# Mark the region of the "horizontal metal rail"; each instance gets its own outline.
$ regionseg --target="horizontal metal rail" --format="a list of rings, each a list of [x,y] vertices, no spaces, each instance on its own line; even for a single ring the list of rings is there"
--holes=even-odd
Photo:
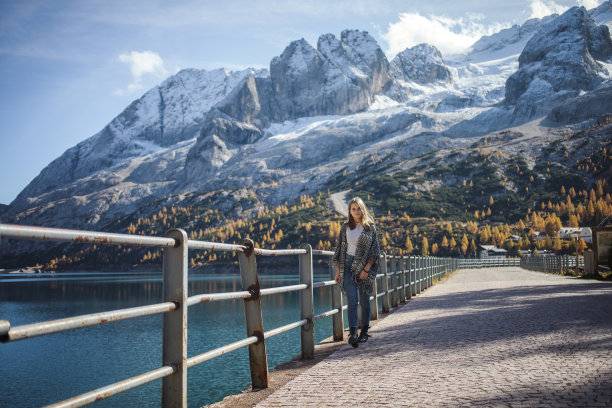
[[[259,340],[255,335],[247,338],[207,352],[187,359],[186,362],[187,367],[192,367],[233,351],[257,342]],[[268,331],[264,333],[264,338],[268,338],[304,325],[308,322],[305,319]]]
[[[334,252],[333,251],[319,250],[313,249],[312,251],[312,255],[325,256],[333,256],[334,254]]]
[[[209,250],[214,251],[237,252],[243,252],[246,248],[245,246],[239,245],[228,244],[211,242],[190,240],[188,242],[188,248],[191,249]]]
[[[288,249],[270,250],[258,248],[254,249],[255,254],[265,256],[273,256],[296,255],[305,254],[308,252],[304,249]]]
[[[197,305],[195,304],[210,302],[228,300],[249,298],[253,296],[253,293],[246,291],[241,291],[237,292],[233,292],[197,295],[188,298],[187,302],[188,306]],[[307,284],[299,284],[295,285],[261,289],[259,295],[264,296],[302,290],[307,288]],[[335,285],[336,281],[328,281],[319,282],[312,284],[313,288],[316,288]],[[0,323],[0,335],[1,333],[2,327]]]
[[[178,370],[174,367],[169,366],[165,366],[155,370],[135,376],[125,380],[97,389],[48,406],[46,408],[70,408],[79,407],[90,404],[137,387],[173,374]]]
[[[306,325],[309,321],[306,319],[302,319],[302,320],[283,326],[271,330],[264,333],[264,338],[269,338],[285,332],[293,329],[299,327]]]
[[[0,338],[0,341],[4,342],[15,341],[38,336],[56,333],[68,330],[76,329],[103,324],[116,321],[168,312],[177,309],[177,305],[171,301],[163,303],[138,307],[78,316],[50,321],[19,326],[9,329],[7,333]]]
[[[260,296],[265,296],[275,294],[284,293],[302,290],[307,288],[308,286],[305,284],[298,284],[296,285],[284,286],[271,288],[261,289],[260,292]]]
[[[313,283],[312,287],[314,288],[318,288],[328,286],[332,286],[336,284],[337,283],[333,280],[328,280],[330,281],[324,281]]]
[[[229,344],[193,357],[186,359],[185,363],[187,367],[191,367],[203,363],[212,359],[249,345],[256,343],[260,340],[256,336],[252,336],[245,339]]]
[[[316,321],[326,317],[332,316],[340,312],[336,309],[335,309],[328,311],[314,316],[312,321]]]
[[[238,292],[230,292],[222,293],[206,294],[198,295],[187,298],[187,305],[190,306],[202,303],[218,301],[249,298],[254,294],[248,291],[240,291]]]
[[[108,244],[159,247],[175,247],[177,243],[176,239],[170,238],[145,236],[87,231],[66,229],[26,226],[6,224],[0,224],[0,238],[17,239],[38,240],[68,242],[99,244]]]
[[[492,258],[486,258],[464,259],[458,259],[458,268],[473,268],[496,267],[520,266],[521,258],[510,258],[494,257]]]

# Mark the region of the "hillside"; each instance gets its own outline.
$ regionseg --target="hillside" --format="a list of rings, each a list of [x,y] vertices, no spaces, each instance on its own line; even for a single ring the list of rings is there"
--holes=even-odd
[[[612,211],[610,188],[612,153],[612,115],[605,122],[574,133],[550,133],[546,140],[540,140],[538,128],[531,124],[488,135],[474,141],[473,145],[452,152],[436,151],[409,161],[398,160],[394,155],[366,157],[354,171],[345,170],[331,178],[326,191],[274,207],[266,206],[245,189],[183,196],[169,196],[111,224],[104,230],[135,234],[162,235],[171,227],[185,228],[191,239],[235,243],[246,237],[254,240],[257,246],[267,248],[294,248],[305,242],[321,249],[332,249],[344,217],[335,211],[328,199],[331,192],[350,189],[350,195],[360,195],[375,212],[384,251],[391,254],[432,254],[440,256],[467,256],[480,244],[494,244],[517,254],[519,249],[554,249],[561,253],[575,253],[576,243],[557,240],[555,232],[562,226],[595,226]],[[105,265],[129,267],[161,264],[161,251],[124,247],[70,245],[40,253],[34,262],[47,269],[89,269]],[[204,252],[191,254],[190,265],[194,267],[235,261],[231,254]],[[537,230],[548,233],[549,239],[535,243],[532,236]],[[521,237],[517,244],[507,239],[512,235]],[[529,141],[535,137],[539,139],[539,145]]]

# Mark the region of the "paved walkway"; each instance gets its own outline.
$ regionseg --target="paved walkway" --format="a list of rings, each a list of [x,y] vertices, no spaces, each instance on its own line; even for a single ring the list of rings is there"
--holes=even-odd
[[[356,349],[346,345],[284,386],[260,403],[257,407],[467,407],[475,406],[514,407],[612,407],[612,283],[589,281],[525,271],[518,268],[461,270],[445,282],[432,287],[372,327],[370,340]]]

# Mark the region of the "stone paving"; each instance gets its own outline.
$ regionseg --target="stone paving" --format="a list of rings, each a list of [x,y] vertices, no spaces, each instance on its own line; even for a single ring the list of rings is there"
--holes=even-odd
[[[445,282],[434,286],[399,308],[372,328],[370,340],[355,350],[347,344],[325,359],[286,384],[256,407],[470,407],[474,406],[519,407],[612,407],[612,283],[577,279],[527,271],[517,268],[487,269],[460,270]]]

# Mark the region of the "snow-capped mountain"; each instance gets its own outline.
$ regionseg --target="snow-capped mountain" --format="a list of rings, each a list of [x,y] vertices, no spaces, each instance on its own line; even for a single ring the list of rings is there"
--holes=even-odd
[[[441,148],[456,148],[473,144],[474,137],[548,116],[548,120],[568,122],[586,120],[592,112],[611,113],[610,80],[612,48],[608,26],[612,12],[610,1],[595,9],[573,8],[562,15],[531,20],[475,42],[469,55],[445,59],[435,47],[424,44],[405,50],[389,62],[376,40],[365,31],[344,30],[339,39],[330,33],[320,37],[316,49],[303,39],[290,43],[281,55],[271,60],[269,70],[246,70],[241,72],[192,70],[181,71],[134,102],[99,133],[73,147],[45,168],[6,210],[2,221],[36,225],[100,229],[119,217],[133,213],[146,204],[170,195],[179,197],[188,192],[241,191],[248,188],[263,202],[276,204],[319,191],[335,173],[360,166],[365,157],[392,153],[402,158],[408,167],[410,159]],[[567,101],[568,97],[583,98],[579,108]]]
[[[249,75],[258,74],[250,70],[233,72],[223,69],[211,71],[188,69],[174,75],[133,102],[97,134],[71,148],[48,166],[20,193],[15,202],[27,205],[28,199],[63,188],[78,180],[82,180],[98,172],[126,162],[133,158],[145,156],[186,140],[195,139],[199,134],[207,112],[226,97],[232,89]]]
[[[612,55],[612,46],[609,29],[604,25],[597,26],[584,8],[573,8],[542,27],[527,43],[519,58],[519,70],[509,77],[506,83],[505,102],[515,106],[514,113],[515,117],[528,118],[548,113],[552,108],[568,98],[577,96],[583,91],[591,91],[612,79],[612,74],[600,61],[607,61]]]

